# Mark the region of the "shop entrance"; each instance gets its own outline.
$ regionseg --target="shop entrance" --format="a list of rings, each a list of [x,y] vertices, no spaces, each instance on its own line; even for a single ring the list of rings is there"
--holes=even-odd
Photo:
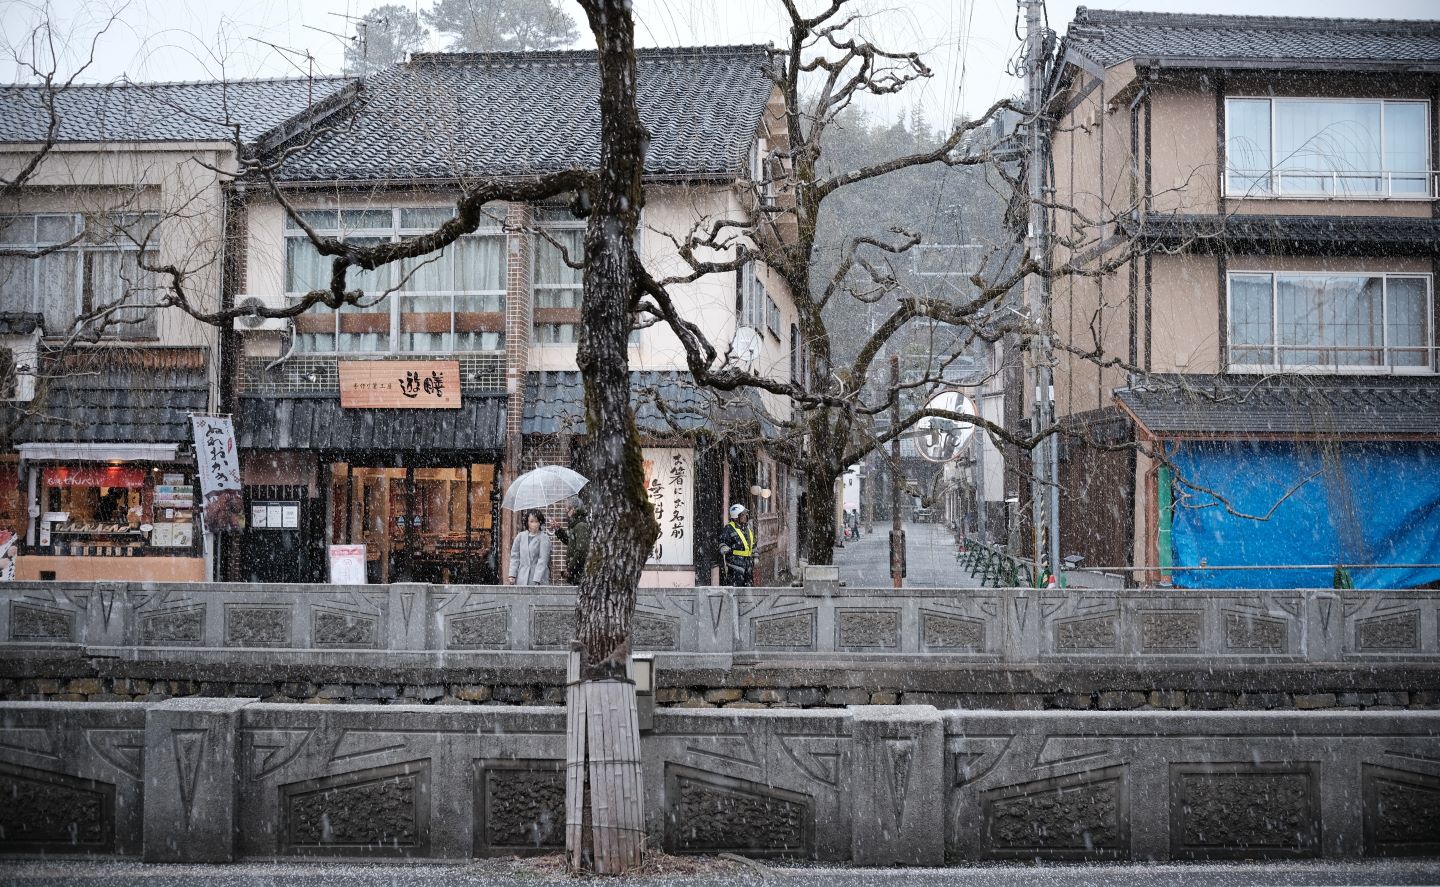
[[[368,465],[359,461],[331,464],[330,475],[331,539],[337,544],[366,544],[367,580],[373,583],[408,582],[494,584],[496,577],[494,542],[494,497],[495,465],[486,463],[440,464],[433,462],[395,466]]]

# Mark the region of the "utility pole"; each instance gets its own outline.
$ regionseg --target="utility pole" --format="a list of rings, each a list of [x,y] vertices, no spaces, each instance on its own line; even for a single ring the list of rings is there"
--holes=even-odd
[[[902,526],[901,503],[903,479],[901,473],[901,435],[896,433],[891,442],[891,497],[892,525],[890,535],[890,556],[893,587],[902,589],[905,574],[906,546],[905,533]],[[900,355],[891,355],[891,389],[893,399],[891,409],[891,432],[898,431],[900,420]]]
[[[1030,340],[1030,371],[1032,402],[1032,434],[1052,426],[1055,420],[1054,397],[1049,329],[1049,277],[1050,265],[1049,218],[1045,208],[1049,145],[1042,117],[1047,66],[1046,32],[1042,22],[1044,0],[1022,0],[1026,9],[1026,53],[1028,188],[1030,203],[1027,243],[1030,255],[1038,265],[1038,272],[1027,279],[1026,294],[1027,316],[1036,329]],[[1042,573],[1055,573],[1059,561],[1058,466],[1058,438],[1053,434],[1031,452],[1032,558]]]

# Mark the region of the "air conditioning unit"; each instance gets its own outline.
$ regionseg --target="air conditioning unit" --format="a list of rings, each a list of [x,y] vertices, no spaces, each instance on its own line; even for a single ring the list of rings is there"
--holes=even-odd
[[[234,329],[241,332],[278,331],[286,329],[291,321],[287,318],[278,318],[264,317],[258,313],[260,309],[280,310],[286,307],[284,297],[280,295],[241,295],[236,297],[235,306],[238,310],[255,312],[240,314],[234,318]]]

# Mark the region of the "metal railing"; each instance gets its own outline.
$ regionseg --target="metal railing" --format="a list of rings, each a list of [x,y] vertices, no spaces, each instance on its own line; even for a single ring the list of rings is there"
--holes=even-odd
[[[1035,561],[1016,556],[997,546],[965,536],[957,538],[957,562],[974,578],[979,578],[982,586],[1000,588],[1040,587],[1043,573]]]
[[[1440,171],[1344,171],[1312,169],[1229,169],[1227,173],[1226,196],[1260,198],[1398,199],[1432,199],[1440,194]]]
[[[339,394],[339,355],[297,354],[272,367],[276,359],[267,357],[245,357],[240,360],[240,378],[239,389],[242,394],[285,395],[302,394]],[[449,356],[416,354],[369,358],[362,356],[346,356],[344,360],[403,360],[456,359],[460,362],[461,390],[475,392],[505,391],[505,356],[501,353]]]

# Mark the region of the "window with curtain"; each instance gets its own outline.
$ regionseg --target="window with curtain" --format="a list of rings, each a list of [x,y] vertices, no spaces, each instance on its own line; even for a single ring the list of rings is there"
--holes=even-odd
[[[580,263],[584,256],[584,225],[562,219],[545,227],[543,234],[535,237],[533,282],[534,296],[534,340],[540,344],[574,344],[578,338],[578,324],[583,292],[583,269],[571,267],[571,263]]]
[[[155,338],[157,306],[165,285],[159,276],[140,267],[160,261],[158,251],[150,247],[160,217],[155,214],[124,213],[106,217],[88,217],[77,214],[30,214],[0,218],[0,246],[33,252],[50,250],[39,257],[0,256],[0,302],[10,310],[41,314],[47,336],[66,336],[74,332],[113,339],[142,340]],[[142,255],[141,244],[148,246]]]
[[[1338,274],[1236,273],[1229,275],[1229,364],[1231,371],[1298,371],[1323,369],[1363,372],[1430,372],[1434,370],[1432,323],[1433,307],[1432,280],[1429,275],[1395,274]]]
[[[433,254],[367,271],[350,268],[346,288],[364,293],[358,303],[335,310],[317,304],[295,320],[297,350],[315,353],[452,353],[503,350],[506,261],[504,235],[497,229],[480,229]],[[365,245],[397,241],[431,232],[454,214],[451,207],[304,211],[301,215],[319,234]],[[328,288],[333,258],[320,255],[298,224],[287,218],[285,287],[290,298],[296,301],[309,291]]]
[[[1428,102],[1367,99],[1274,98],[1231,98],[1226,103],[1227,193],[1233,196],[1278,196],[1367,198],[1431,196]]]

